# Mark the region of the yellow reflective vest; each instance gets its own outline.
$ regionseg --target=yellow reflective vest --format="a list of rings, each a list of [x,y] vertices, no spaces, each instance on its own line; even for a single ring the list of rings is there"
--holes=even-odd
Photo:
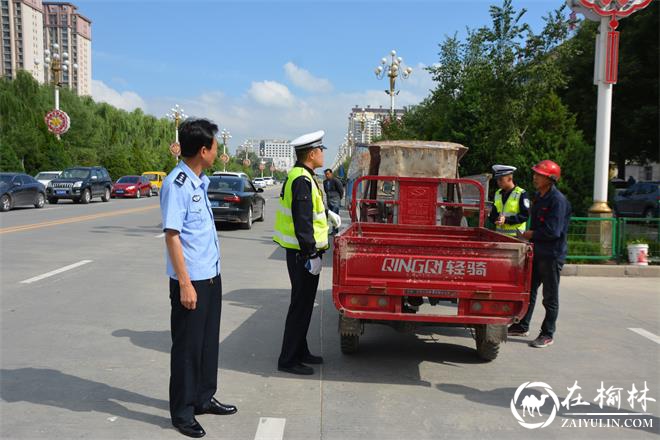
[[[285,248],[297,250],[301,249],[297,238],[295,234],[295,231],[291,208],[292,204],[292,185],[295,179],[302,176],[311,182],[313,213],[313,228],[316,245],[316,250],[324,250],[328,248],[328,226],[322,194],[312,175],[304,167],[294,167],[288,174],[276,214],[273,240],[281,246]]]
[[[494,205],[499,215],[503,215],[506,218],[519,214],[520,210],[519,200],[525,192],[521,187],[515,186],[504,205],[502,202],[502,190],[498,189],[495,194]],[[514,237],[516,236],[516,230],[523,232],[526,230],[526,222],[516,224],[508,224],[496,225],[496,231]]]

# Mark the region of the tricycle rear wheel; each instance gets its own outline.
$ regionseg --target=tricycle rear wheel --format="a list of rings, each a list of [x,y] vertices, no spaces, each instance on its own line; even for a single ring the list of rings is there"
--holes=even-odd
[[[340,339],[341,349],[342,353],[347,354],[353,354],[358,351],[359,343],[359,335],[340,335]]]
[[[475,328],[475,336],[477,353],[481,359],[489,361],[496,359],[499,353],[499,348],[502,337],[501,335],[502,331],[502,327],[506,330],[506,326],[482,325],[477,325]]]

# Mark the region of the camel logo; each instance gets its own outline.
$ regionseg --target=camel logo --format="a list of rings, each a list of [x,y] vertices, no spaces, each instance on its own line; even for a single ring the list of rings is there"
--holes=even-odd
[[[544,428],[552,423],[560,406],[559,401],[557,396],[549,385],[543,382],[526,382],[518,387],[510,404],[510,409],[520,425],[528,429]],[[549,397],[552,401],[553,405],[549,415],[542,414],[541,410]],[[536,389],[542,392],[538,398],[536,394],[528,394],[521,398],[521,393],[527,389]],[[526,422],[524,417],[535,418],[540,422]],[[522,408],[522,415],[518,412],[518,408]],[[541,420],[547,416],[545,421]]]

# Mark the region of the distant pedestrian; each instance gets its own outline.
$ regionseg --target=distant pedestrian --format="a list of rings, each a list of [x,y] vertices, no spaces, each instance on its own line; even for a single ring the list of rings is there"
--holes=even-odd
[[[525,336],[529,334],[529,328],[535,305],[539,286],[543,284],[543,303],[546,313],[541,328],[539,336],[528,344],[533,347],[543,348],[553,344],[559,308],[559,292],[560,274],[567,255],[567,235],[571,212],[571,206],[567,199],[555,186],[560,178],[561,170],[557,164],[549,160],[544,160],[531,168],[534,172],[533,181],[534,185],[537,190],[532,203],[530,229],[519,235],[534,244],[534,253],[529,307],[527,313],[520,323],[510,326],[507,333],[511,336]]]
[[[324,189],[326,196],[328,209],[334,213],[339,214],[341,202],[344,194],[344,188],[340,180],[333,175],[333,171],[328,168],[324,172],[326,178],[323,183]],[[333,228],[332,235],[338,232],[338,228]]]
[[[200,414],[210,414],[225,415],[237,412],[236,406],[219,403],[214,397],[217,387],[219,331],[221,312],[222,289],[220,271],[220,248],[212,212],[207,195],[209,179],[203,172],[212,166],[217,156],[217,125],[205,119],[187,119],[178,127],[182,159],[163,182],[160,198],[163,229],[165,233],[171,307],[171,333],[172,339],[170,383],[169,387],[171,420],[174,426],[183,434],[190,437],[202,437],[206,433],[194,416]]]

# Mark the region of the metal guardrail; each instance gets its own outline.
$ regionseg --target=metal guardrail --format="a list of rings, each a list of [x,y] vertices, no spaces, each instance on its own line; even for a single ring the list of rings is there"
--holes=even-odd
[[[616,218],[579,217],[571,217],[568,232],[568,251],[567,260],[574,262],[577,260],[612,260],[617,258],[618,243],[617,234],[618,231]]]
[[[570,262],[608,260],[627,261],[627,243],[632,240],[643,239],[649,246],[649,262],[660,262],[660,218],[632,218],[624,217],[620,218],[612,217],[607,218],[587,217],[571,217],[568,234],[568,254],[567,258]]]
[[[643,239],[648,245],[649,262],[660,262],[660,218],[634,218],[625,217],[621,218],[617,218],[618,226],[618,238],[619,260],[627,260],[627,243],[632,240],[639,239]]]

